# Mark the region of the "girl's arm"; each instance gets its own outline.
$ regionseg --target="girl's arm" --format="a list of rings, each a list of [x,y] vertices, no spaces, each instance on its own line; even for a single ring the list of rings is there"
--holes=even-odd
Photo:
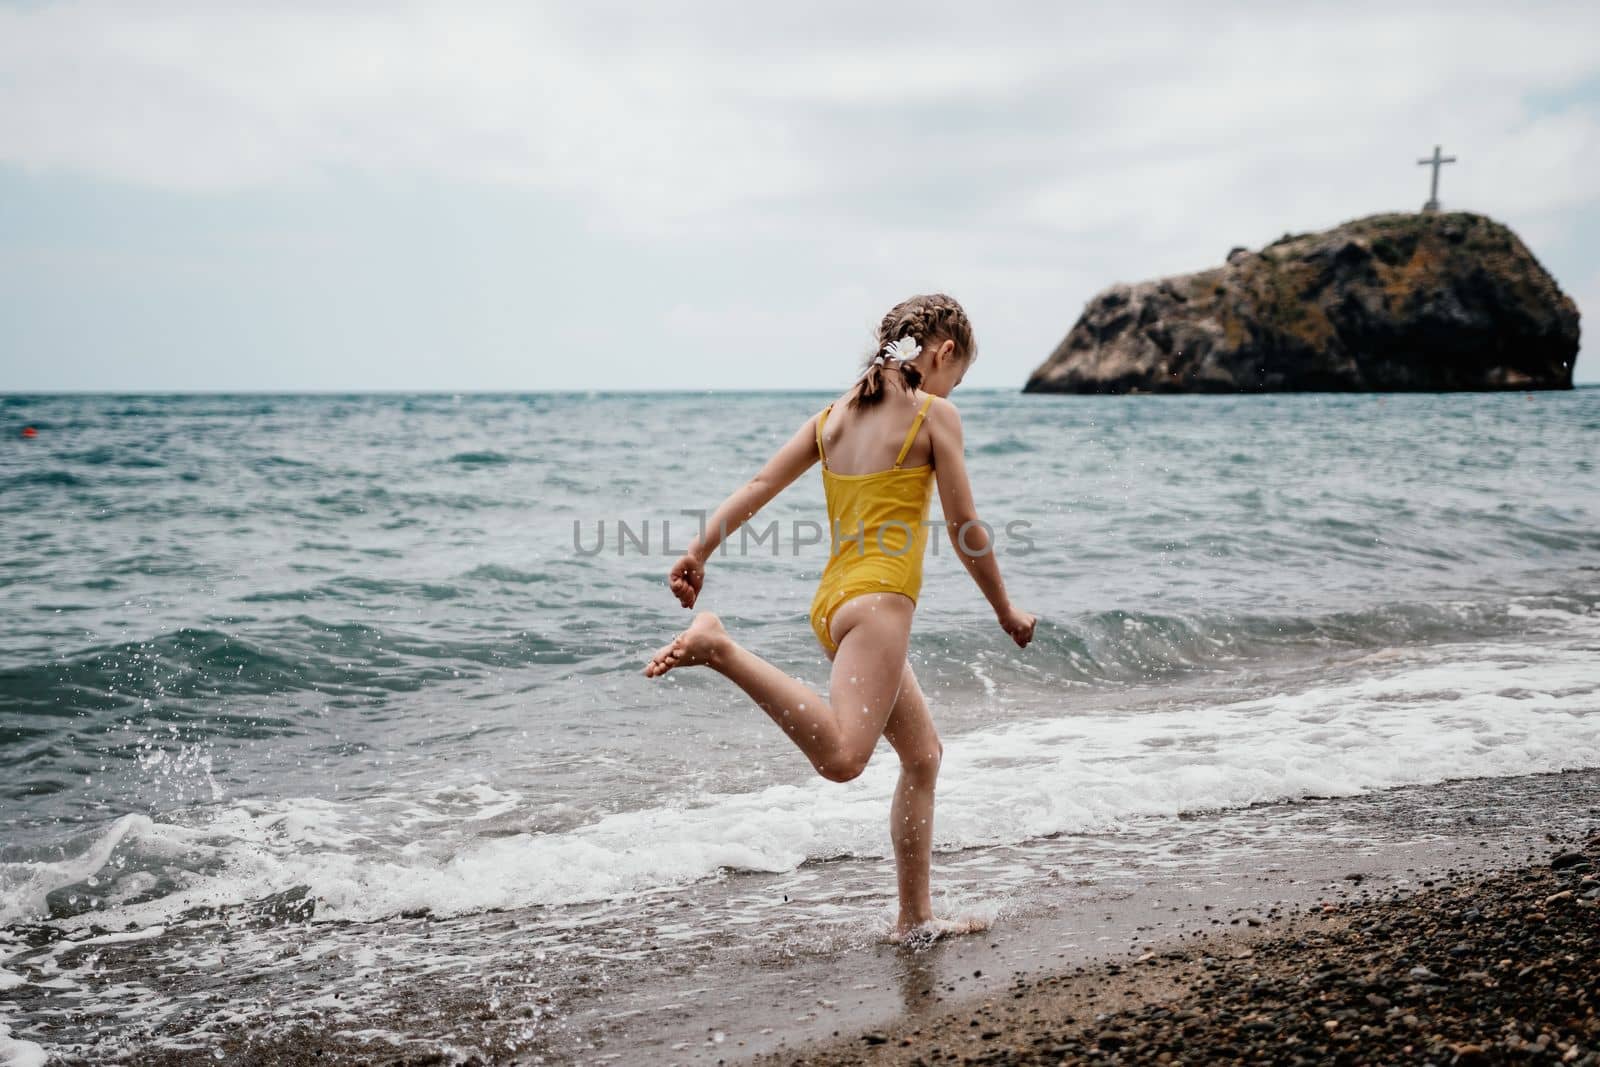
[[[812,415],[745,485],[730,495],[708,518],[702,531],[691,542],[688,549],[672,568],[668,585],[686,609],[693,606],[703,585],[705,562],[722,542],[817,461],[816,436],[816,416]]]
[[[1032,640],[1036,617],[1015,608],[1008,598],[995,555],[988,527],[979,521],[964,460],[964,437],[959,413],[953,404],[939,397],[931,406],[928,418],[933,449],[935,473],[948,534],[956,553],[994,610],[1001,626],[1021,648]]]

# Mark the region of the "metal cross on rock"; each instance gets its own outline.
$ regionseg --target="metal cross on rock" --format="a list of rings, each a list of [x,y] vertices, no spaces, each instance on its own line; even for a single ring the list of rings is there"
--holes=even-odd
[[[1440,165],[1456,162],[1456,156],[1441,156],[1441,146],[1436,145],[1431,158],[1418,159],[1418,165],[1432,165],[1432,175],[1430,191],[1430,197],[1422,209],[1422,213],[1437,213],[1440,209],[1438,197],[1438,187]]]

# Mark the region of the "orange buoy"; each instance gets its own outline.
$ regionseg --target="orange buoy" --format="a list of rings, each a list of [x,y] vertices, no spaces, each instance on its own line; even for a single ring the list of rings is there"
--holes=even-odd
[[[33,438],[37,436],[37,431],[35,427],[31,426],[25,426],[21,431],[21,436],[25,438]]]

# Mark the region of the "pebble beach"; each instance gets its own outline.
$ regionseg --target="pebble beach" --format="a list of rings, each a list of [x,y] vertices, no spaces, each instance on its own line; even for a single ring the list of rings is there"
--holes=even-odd
[[[1249,926],[1063,974],[1017,980],[1007,994],[961,1004],[915,1027],[879,1029],[757,1061],[766,1065],[1171,1063],[1329,1064],[1404,1063],[1447,1065],[1506,1063],[1600,1064],[1600,820],[1574,835],[1551,838],[1549,849],[1505,870],[1428,883],[1413,895],[1368,894],[1298,910],[1271,927]]]

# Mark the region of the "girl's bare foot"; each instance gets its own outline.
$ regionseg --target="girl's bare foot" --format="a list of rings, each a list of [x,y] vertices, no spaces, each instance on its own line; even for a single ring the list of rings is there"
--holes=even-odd
[[[954,936],[987,930],[990,925],[990,920],[975,916],[964,916],[952,919],[933,919],[920,924],[901,927],[889,936],[892,943],[920,946],[930,944],[941,937]]]
[[[657,678],[673,668],[707,664],[728,640],[728,636],[716,614],[703,612],[696,615],[687,629],[678,635],[668,644],[656,652],[644,669],[644,675]]]

